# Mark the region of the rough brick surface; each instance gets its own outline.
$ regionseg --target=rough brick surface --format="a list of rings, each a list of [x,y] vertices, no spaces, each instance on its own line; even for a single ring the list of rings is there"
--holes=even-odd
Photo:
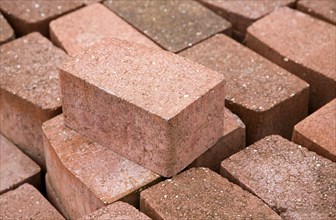
[[[294,125],[304,118],[307,114],[308,98],[308,86],[305,82],[252,51],[224,35],[217,35],[178,54],[196,62],[197,62],[222,74],[226,82],[226,92],[225,104],[231,111],[239,116],[246,126],[247,132],[247,144],[252,143],[270,134],[280,134],[288,138],[291,137]]]
[[[231,24],[225,20],[197,2],[193,1],[180,1],[176,0],[168,1],[159,1],[143,0],[141,1],[105,1],[104,4],[149,37],[160,45],[165,49],[173,52],[177,52],[189,47],[219,32],[231,33]]]
[[[58,72],[57,67],[66,59],[67,55],[61,50],[53,46],[51,42],[37,33],[33,33],[0,46],[1,59],[0,60],[0,113],[1,133],[18,146],[44,168],[45,165],[44,158],[41,125],[45,121],[61,112],[61,94],[59,85]]]
[[[122,200],[137,205],[139,197],[139,191],[159,180],[159,176],[148,170],[120,156],[112,151],[101,146],[70,129],[65,127],[62,114],[48,121],[43,124],[45,152],[49,179],[52,186],[60,202],[66,213],[72,220],[89,214],[105,205],[110,204],[118,200]]]
[[[139,32],[118,16],[101,4],[92,4],[92,5],[85,7],[55,20],[50,23],[50,35],[51,39],[55,44],[64,49],[71,55],[75,54],[90,46],[106,37],[113,37],[130,41],[152,47],[160,48],[155,43]]]
[[[9,25],[7,21],[0,12],[0,45],[9,41],[13,39],[14,39],[15,35],[13,30],[11,26]]]
[[[312,0],[299,0],[297,4],[297,9],[310,15],[318,18],[333,24],[336,24],[336,4],[335,0],[318,0],[320,1]]]
[[[50,203],[32,186],[28,184],[24,184],[18,188],[1,195],[0,198],[0,204],[1,210],[0,215],[0,219],[34,219],[38,220],[53,219],[57,220],[64,219]]]
[[[83,5],[83,1],[74,1],[54,0],[50,1],[40,0],[35,0],[33,1],[1,1],[0,10],[8,20],[16,32],[19,36],[27,34],[35,31],[40,33],[46,36],[48,35],[48,26],[50,21],[54,19],[80,7]]]
[[[336,99],[333,100],[296,125],[294,129],[292,140],[294,142],[300,144],[313,151],[335,162],[336,162]]]
[[[40,171],[40,167],[27,156],[23,153],[13,144],[8,140],[0,134],[0,190],[0,194],[13,189],[24,183],[28,183],[32,184],[37,187],[41,186],[40,185],[41,177]]]
[[[191,168],[191,169],[141,192],[140,205],[140,209],[151,218],[156,219],[275,219],[281,219],[278,215],[259,199],[236,185],[231,183],[217,174],[206,168]]]
[[[332,25],[314,18],[301,12],[286,8],[281,8],[256,22],[248,28],[248,32],[246,40],[247,46],[251,48],[280,66],[286,69],[308,82],[310,86],[310,111],[313,111],[335,98],[336,94],[336,64],[335,60],[336,54],[336,27]]]
[[[293,143],[279,136],[268,136],[227,159],[222,162],[222,174],[243,187],[253,193],[267,203],[271,208],[279,213],[283,219],[335,219],[336,215],[336,201],[335,197],[336,193],[336,164],[299,145]]]
[[[223,132],[224,102],[224,81],[221,75],[204,67],[169,52],[148,48],[128,42],[115,39],[108,39],[97,44],[83,53],[70,59],[61,68],[60,74],[63,98],[63,108],[66,124],[80,133],[113,150],[117,153],[163,176],[172,176],[179,172],[218,141],[222,136]]]

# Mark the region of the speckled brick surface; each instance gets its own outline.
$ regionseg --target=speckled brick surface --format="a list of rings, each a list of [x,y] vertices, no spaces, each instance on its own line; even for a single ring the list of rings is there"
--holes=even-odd
[[[336,194],[336,163],[322,157],[313,152],[309,151],[302,146],[293,143],[279,136],[268,136],[227,159],[222,162],[222,168],[221,173],[251,192],[268,204],[271,208],[279,213],[283,219],[323,219],[327,220],[335,219],[336,215],[336,200],[334,195]]]
[[[336,2],[333,0],[318,0],[320,1],[312,0],[299,0],[297,3],[297,9],[310,15],[318,18],[328,22],[332,24],[336,24]]]
[[[310,84],[310,106],[309,104],[310,111],[313,111],[335,98],[336,94],[336,64],[335,60],[336,54],[336,26],[327,23],[295,10],[287,8],[282,8],[270,14],[259,20],[249,27],[246,40],[247,46],[261,54],[280,66],[288,70],[306,81]]]
[[[0,12],[0,45],[9,41],[13,39],[14,39],[15,35],[13,30],[11,26],[9,25],[7,21]]]

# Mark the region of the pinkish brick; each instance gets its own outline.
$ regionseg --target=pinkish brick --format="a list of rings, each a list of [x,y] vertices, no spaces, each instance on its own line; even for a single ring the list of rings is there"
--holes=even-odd
[[[49,183],[53,188],[64,211],[70,219],[75,219],[87,215],[104,206],[119,200],[125,201],[138,206],[139,192],[143,189],[158,181],[160,177],[156,174],[126,159],[77,133],[69,128],[65,127],[62,114],[48,121],[43,124],[45,152],[49,179]]]
[[[12,28],[8,23],[6,19],[5,19],[1,13],[0,14],[0,45],[9,41],[15,38],[15,36],[14,32]]]
[[[336,23],[336,4],[335,0],[317,0],[319,1],[313,0],[299,0],[297,3],[297,9],[310,15],[335,25]]]
[[[336,99],[333,100],[306,118],[295,126],[292,139],[293,142],[300,144],[313,151],[335,162],[336,162]]]
[[[260,54],[308,82],[310,86],[310,101],[309,110],[314,111],[331,100],[336,97],[336,64],[335,60],[336,54],[336,27],[332,25],[314,18],[301,12],[287,8],[282,8],[261,19],[248,28],[248,32],[246,40],[247,46],[251,48]]]
[[[218,141],[223,136],[224,108],[224,81],[221,75],[204,67],[169,52],[144,47],[140,45],[116,39],[108,39],[97,44],[79,55],[68,60],[61,68],[60,74],[63,97],[63,109],[66,124],[73,129],[121,155],[163,176],[172,176],[179,172]]]
[[[45,167],[41,126],[43,122],[53,117],[61,112],[61,94],[59,85],[58,72],[57,68],[68,56],[61,50],[52,45],[50,41],[42,36],[38,33],[32,33],[3,45],[0,48],[1,55],[0,64],[0,113],[1,133],[20,148],[33,159],[43,168]]]
[[[71,55],[75,54],[90,46],[106,37],[112,37],[130,41],[151,47],[160,48],[160,47],[139,32],[118,16],[101,4],[92,4],[55,20],[50,23],[50,36],[52,41],[58,46],[62,48]]]

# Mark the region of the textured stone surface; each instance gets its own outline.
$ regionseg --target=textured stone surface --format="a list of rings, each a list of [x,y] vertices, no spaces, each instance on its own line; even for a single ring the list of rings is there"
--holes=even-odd
[[[336,162],[336,99],[333,100],[306,118],[295,126],[292,139],[293,142],[300,144],[313,151],[335,162]]]
[[[67,55],[61,50],[52,45],[50,41],[37,33],[33,33],[2,45],[0,48],[1,57],[0,62],[0,113],[1,133],[18,146],[44,168],[45,164],[44,159],[42,135],[41,126],[44,121],[49,119],[61,112],[61,94],[59,85],[58,72],[57,67],[66,59]]]
[[[27,156],[23,153],[12,143],[0,134],[0,190],[0,194],[13,189],[24,183],[29,183],[34,185],[38,188],[40,185],[41,177],[40,171],[40,167]]]
[[[251,48],[280,66],[286,69],[308,82],[310,86],[310,95],[309,99],[310,103],[310,111],[313,111],[330,101],[336,96],[336,64],[335,60],[336,54],[336,27],[332,25],[314,18],[301,12],[286,8],[281,8],[256,22],[248,28],[248,32],[246,40],[247,46]]]
[[[34,219],[38,220],[53,219],[57,220],[64,219],[48,201],[32,186],[28,184],[24,184],[18,188],[1,195],[0,198],[0,204],[1,210],[0,215],[0,219]]]
[[[121,155],[163,176],[172,176],[179,172],[219,140],[223,136],[224,98],[224,81],[221,75],[204,67],[169,52],[148,48],[128,42],[115,39],[108,39],[97,44],[83,53],[68,60],[61,68],[60,75],[62,88],[65,123],[73,129]]]
[[[225,20],[197,2],[193,1],[180,1],[176,0],[168,1],[159,1],[143,0],[141,1],[105,1],[104,4],[157,43],[165,49],[173,52],[177,52],[189,47],[217,33],[222,32],[230,34],[231,30],[231,24]]]
[[[320,1],[312,0],[299,0],[297,4],[297,9],[306,13],[310,15],[318,18],[333,24],[336,24],[336,4],[335,0],[318,0]]]
[[[336,183],[336,164],[299,145],[293,143],[279,136],[268,136],[227,159],[222,162],[222,174],[243,187],[253,193],[264,201],[284,219],[335,219],[336,215]]]
[[[109,219],[118,220],[150,220],[150,218],[145,215],[132,206],[126,203],[122,202],[116,202],[112,204],[104,207],[94,212],[89,215],[82,218],[80,219],[83,220],[105,220]]]
[[[141,192],[140,205],[140,210],[153,219],[275,219],[281,219],[278,215],[259,199],[236,185],[231,183],[217,174],[206,168],[191,168],[191,169]]]
[[[130,41],[152,47],[161,48],[155,44],[155,43],[139,32],[118,16],[101,4],[92,4],[92,5],[85,7],[55,20],[50,23],[50,36],[52,41],[58,46],[62,48],[71,55],[73,55],[101,40],[107,37],[112,37]]]
[[[14,29],[17,34],[21,36],[35,31],[47,36],[49,27],[48,26],[50,21],[54,19],[80,7],[83,5],[83,1],[72,1],[56,0],[48,1],[44,0],[22,1],[11,1],[7,0],[5,1],[1,1],[0,10],[8,20]]]
[[[122,200],[137,205],[139,197],[139,191],[144,188],[158,181],[160,177],[156,174],[120,156],[112,151],[101,146],[70,129],[65,127],[62,114],[48,121],[43,124],[44,142],[47,166],[49,179],[58,197],[58,198],[66,213],[72,220],[87,215],[104,206],[112,203],[118,200]]]
[[[288,138],[291,137],[294,125],[304,118],[307,114],[308,98],[308,86],[305,82],[252,51],[224,35],[216,35],[184,51],[179,54],[193,61],[197,62],[222,74],[226,82],[226,92],[225,104],[231,111],[239,116],[246,126],[247,132],[247,143],[252,143],[270,134],[280,134]]]
[[[9,41],[13,39],[14,39],[15,35],[13,30],[11,26],[9,25],[7,21],[0,12],[0,45]]]

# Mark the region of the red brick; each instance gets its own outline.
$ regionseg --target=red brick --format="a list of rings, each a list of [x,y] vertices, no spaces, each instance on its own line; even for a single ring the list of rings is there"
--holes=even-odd
[[[32,186],[28,184],[24,184],[18,188],[1,195],[0,198],[0,204],[1,210],[0,215],[0,219],[33,219],[38,220],[53,219],[57,220],[60,219],[64,219],[50,203]]]
[[[12,143],[0,134],[0,150],[1,154],[0,161],[0,194],[13,189],[24,183],[28,183],[32,184],[39,188],[41,180],[40,171],[41,171],[40,167],[27,156],[23,153]]]
[[[0,63],[0,111],[1,133],[20,148],[40,165],[44,168],[45,166],[41,126],[44,121],[55,116],[61,112],[61,95],[59,83],[57,66],[61,64],[66,59],[67,55],[61,50],[53,46],[49,40],[43,37],[38,33],[33,33],[5,44],[0,47],[1,56]]]
[[[247,46],[251,48],[280,66],[300,77],[310,84],[310,103],[309,110],[314,111],[331,100],[336,97],[336,65],[335,61],[336,53],[336,27],[332,25],[314,18],[301,12],[286,8],[282,8],[272,13],[256,22],[248,28],[247,41]]]
[[[83,1],[73,1],[55,0],[49,1],[38,0],[34,1],[1,1],[0,9],[1,11],[15,30],[16,33],[20,36],[33,32],[39,32],[47,37],[48,34],[48,26],[50,21],[54,19],[78,8],[83,5]]]
[[[66,124],[73,129],[121,155],[163,176],[172,176],[179,172],[218,141],[222,136],[223,132],[224,102],[224,84],[223,77],[217,73],[169,52],[148,48],[128,42],[115,39],[109,39],[98,44],[83,53],[68,60],[61,68],[60,75],[63,99],[63,108]]]
[[[191,168],[191,169],[163,182],[153,186],[141,192],[140,205],[140,210],[153,219],[275,219],[282,219],[258,198],[240,188],[239,186],[231,183],[217,174],[206,168]]]
[[[118,200],[126,201],[134,205],[138,204],[140,190],[158,181],[160,177],[156,174],[126,159],[77,133],[69,128],[65,127],[62,114],[48,121],[43,124],[44,138],[44,143],[49,181],[55,192],[61,205],[69,218],[74,219],[87,215],[104,206],[112,203]]]
[[[240,44],[224,35],[217,35],[178,54],[199,63],[222,74],[226,82],[225,101],[226,107],[239,116],[246,126],[247,143],[250,144],[270,134],[280,134],[288,138],[291,137],[294,125],[304,118],[307,114],[308,102],[308,86],[305,82]]]
[[[335,0],[318,0],[320,1],[312,0],[299,0],[297,3],[297,9],[310,15],[323,20],[332,24],[336,24],[336,4]]]
[[[101,4],[92,4],[55,20],[50,23],[50,36],[52,41],[58,46],[62,48],[71,55],[73,55],[101,40],[107,37],[112,37],[126,40],[152,47],[160,48],[160,47],[143,35],[111,11]]]
[[[336,162],[336,103],[336,99],[333,100],[296,125],[294,129],[292,140],[294,142],[300,144],[313,151],[335,162]]]
[[[9,41],[15,38],[15,36],[14,32],[12,28],[8,23],[6,19],[5,19],[1,13],[0,14],[0,45]]]
[[[336,202],[335,198],[336,192],[336,164],[299,145],[293,143],[279,136],[268,136],[227,159],[222,162],[221,174],[243,187],[257,196],[265,202],[284,219],[320,219],[327,220],[335,219],[336,215]]]

